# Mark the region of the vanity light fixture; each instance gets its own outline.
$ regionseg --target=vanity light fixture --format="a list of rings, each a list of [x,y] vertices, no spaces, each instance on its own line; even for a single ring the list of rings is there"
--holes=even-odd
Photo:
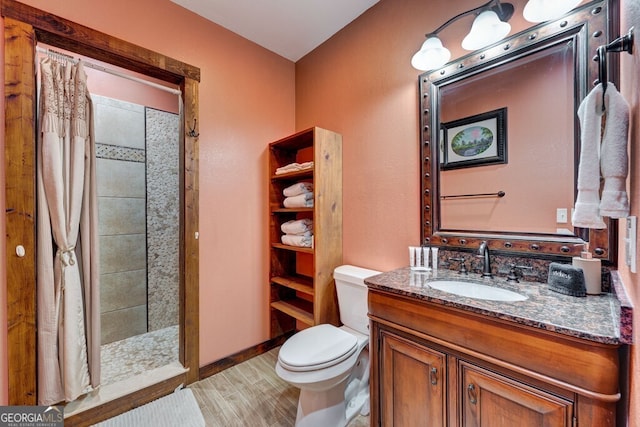
[[[582,0],[529,0],[525,6],[523,11],[523,15],[526,20],[530,22],[537,23],[552,20],[560,17],[564,15],[580,4]]]
[[[468,15],[476,14],[471,30],[462,43],[462,47],[467,50],[477,50],[501,40],[510,32],[511,28],[507,21],[511,18],[514,12],[514,6],[510,3],[502,3],[498,0],[491,0],[488,2],[475,8],[459,14],[451,18],[431,33],[426,34],[426,40],[418,51],[412,56],[411,63],[414,68],[425,71],[440,68],[449,61],[451,55],[449,50],[444,47],[437,34],[454,22]]]
[[[485,47],[504,38],[511,30],[511,25],[506,22],[501,21],[497,14],[492,10],[487,10],[480,13],[475,19],[470,32],[462,41],[462,46],[465,50],[474,51]]]
[[[414,68],[421,70],[425,70],[436,69],[447,63],[451,56],[450,51],[443,46],[441,40],[435,35],[428,35],[420,50],[414,54],[411,60],[411,63]]]
[[[414,54],[411,60],[412,67],[422,71],[432,70],[440,68],[448,62],[451,56],[450,51],[443,46],[437,34],[455,21],[472,14],[476,15],[470,31],[462,42],[462,47],[466,50],[475,51],[486,47],[501,40],[509,34],[511,27],[508,21],[514,14],[514,6],[510,3],[503,3],[498,0],[491,0],[486,3],[475,8],[459,14],[451,18],[431,33],[426,34],[426,39],[419,51]],[[564,15],[580,4],[582,0],[529,0],[523,9],[523,16],[527,21],[537,23],[555,19]]]

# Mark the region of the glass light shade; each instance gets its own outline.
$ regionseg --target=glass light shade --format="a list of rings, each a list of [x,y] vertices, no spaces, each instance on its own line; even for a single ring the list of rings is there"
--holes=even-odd
[[[473,22],[471,30],[467,36],[462,40],[462,47],[466,50],[472,51],[480,49],[499,41],[503,39],[511,30],[510,24],[501,21],[495,12],[487,9],[478,15]]]
[[[535,23],[552,20],[560,17],[564,15],[581,3],[581,0],[529,0],[525,6],[523,12],[523,16],[527,21]]]
[[[423,44],[420,50],[414,54],[411,60],[411,65],[418,70],[426,71],[440,68],[447,63],[451,56],[450,51],[443,46],[439,38],[431,35]]]

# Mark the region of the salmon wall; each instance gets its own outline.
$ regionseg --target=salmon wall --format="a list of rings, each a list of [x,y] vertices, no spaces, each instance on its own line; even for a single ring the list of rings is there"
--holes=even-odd
[[[431,32],[454,15],[478,6],[478,1],[466,0],[452,2],[448,0],[382,0],[342,31],[296,63],[296,128],[300,130],[315,124],[343,134],[343,212],[344,235],[343,250],[345,262],[377,270],[387,270],[408,265],[407,246],[420,243],[420,172],[418,90],[417,80],[421,72],[410,66],[410,59],[425,40],[425,33]],[[473,21],[469,18],[458,21],[440,33],[443,44],[452,51],[452,59],[466,54],[459,45]],[[529,26],[521,17],[525,0],[512,1],[517,10],[510,22],[513,34]]]
[[[200,299],[200,331],[201,366],[268,338],[266,304],[267,251],[266,144],[290,133],[317,125],[343,134],[344,262],[379,270],[387,270],[407,265],[406,247],[420,242],[419,124],[417,78],[420,73],[408,61],[424,40],[424,35],[458,13],[478,5],[476,0],[383,0],[295,65],[241,38],[182,9],[167,0],[88,2],[80,0],[31,0],[26,3],[202,68],[200,91]],[[623,58],[622,91],[632,105],[632,140],[638,145],[640,55],[636,52],[633,57]],[[443,42],[451,49],[454,58],[464,53],[458,46],[467,20],[442,32]],[[630,185],[633,214],[639,215],[638,152],[633,148]],[[640,29],[640,14],[636,0],[620,0],[626,21],[623,28],[633,25]],[[633,300],[640,306],[637,276],[621,265],[622,278],[634,291]],[[0,351],[0,404],[6,401],[6,351]],[[511,21],[514,33],[526,27],[520,15],[525,0],[515,0],[516,14]],[[632,384],[635,397],[640,389],[635,380],[640,357],[634,346]],[[0,306],[6,305],[4,275],[0,275]],[[638,409],[633,410],[630,426],[640,426]],[[139,19],[153,7],[153,19]],[[1,261],[5,260],[3,240],[0,246]],[[4,182],[0,184],[0,197],[4,191]],[[635,407],[640,409],[640,404],[634,396]],[[2,331],[0,343],[7,337]]]
[[[419,124],[417,78],[420,72],[410,67],[410,58],[424,40],[424,34],[433,30],[452,16],[478,5],[478,1],[418,0],[383,0],[348,27],[296,63],[296,129],[302,129],[315,123],[343,134],[344,234],[344,262],[375,269],[386,270],[407,265],[406,246],[419,243],[420,227]],[[621,87],[632,108],[630,188],[633,215],[639,216],[640,184],[638,148],[640,136],[640,54],[636,48],[633,57],[623,53]],[[635,345],[631,350],[631,406],[630,426],[640,426],[640,353]],[[621,0],[620,5],[623,12],[622,33],[632,26],[640,29],[640,6],[636,0]],[[464,28],[454,24],[440,34],[444,45],[451,49],[453,59],[465,53],[457,47],[469,24]],[[640,307],[640,293],[637,275],[621,264],[621,274],[636,307]],[[511,21],[513,34],[529,26],[520,18],[525,1],[513,1],[517,11]],[[640,330],[640,316],[635,316],[635,331]],[[619,235],[624,236],[624,221],[620,221]]]
[[[267,238],[267,163],[266,148],[268,143],[294,132],[295,82],[293,63],[178,6],[168,0],[114,0],[106,2],[89,2],[82,0],[31,0],[24,3],[198,67],[202,70],[199,91],[200,117],[198,121],[200,156],[200,364],[205,365],[268,339],[267,285],[268,263],[266,256]],[[7,403],[6,329],[2,328],[0,342],[0,405]],[[6,307],[6,274],[0,274],[0,307]],[[5,236],[0,238],[1,270],[5,268]],[[0,207],[4,213],[4,173],[0,179]],[[0,308],[0,319],[6,326],[6,311]],[[2,214],[0,229],[5,230],[5,218]],[[0,141],[0,149],[4,153],[4,141]]]

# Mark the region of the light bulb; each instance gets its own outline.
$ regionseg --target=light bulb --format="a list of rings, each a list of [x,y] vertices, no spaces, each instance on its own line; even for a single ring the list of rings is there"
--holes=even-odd
[[[493,10],[486,10],[478,15],[473,22],[472,27],[468,35],[462,40],[462,47],[466,50],[474,51],[485,47],[501,40],[512,30],[510,24],[501,21]]]
[[[560,17],[564,15],[580,4],[581,0],[529,0],[525,6],[523,12],[523,16],[527,21],[535,23],[552,20]]]
[[[450,51],[443,46],[439,38],[435,36],[430,36],[423,44],[420,50],[414,54],[411,60],[411,65],[415,68],[424,71],[438,69],[447,63],[451,56]]]

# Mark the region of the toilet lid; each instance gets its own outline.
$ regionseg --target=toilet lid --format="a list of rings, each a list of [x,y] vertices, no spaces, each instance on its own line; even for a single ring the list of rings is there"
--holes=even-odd
[[[324,324],[303,330],[294,335],[284,343],[279,352],[279,360],[284,367],[293,371],[307,371],[325,368],[341,362],[351,356],[356,350],[358,341],[355,336],[332,325]]]

